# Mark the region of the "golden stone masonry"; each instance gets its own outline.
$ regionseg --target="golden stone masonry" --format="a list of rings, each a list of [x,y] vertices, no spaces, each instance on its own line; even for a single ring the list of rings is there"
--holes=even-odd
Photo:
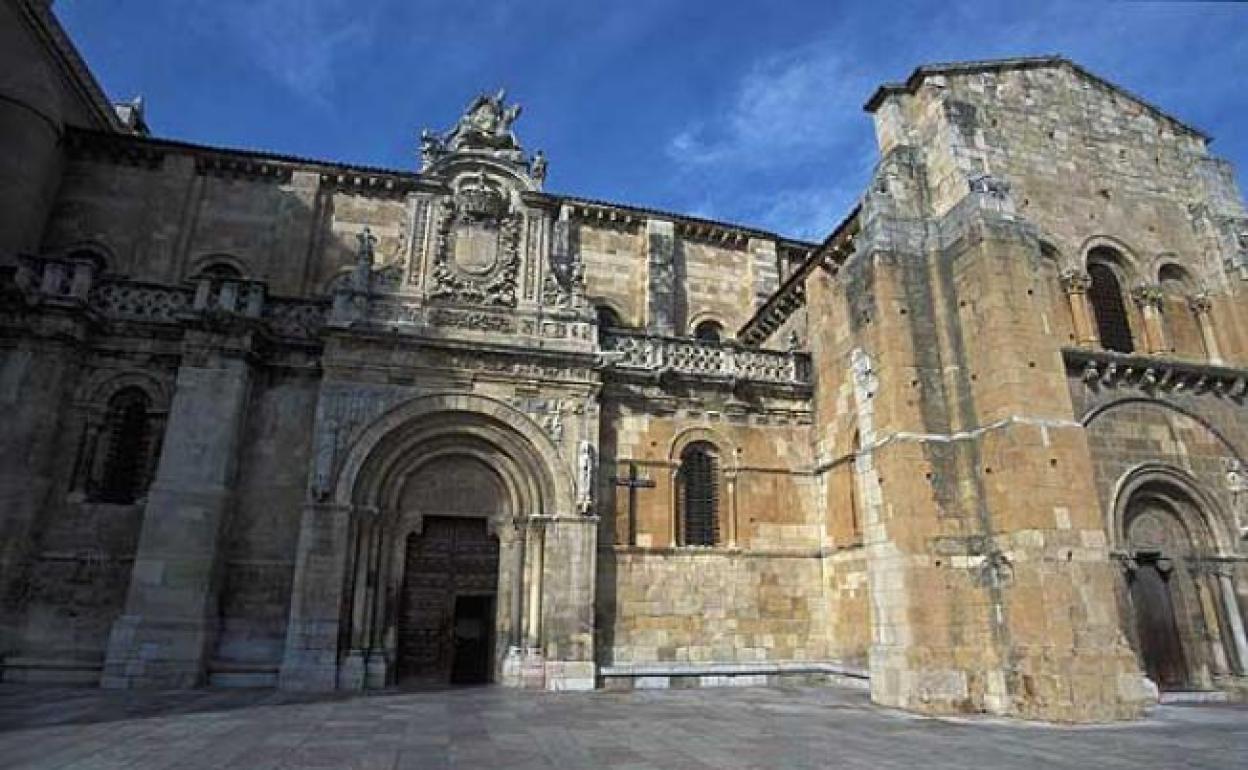
[[[44,2],[5,0],[0,6],[0,668],[4,681],[86,683],[112,688],[224,686],[356,691],[422,683],[486,682],[543,690],[733,686],[792,680],[868,686],[875,702],[928,713],[975,712],[1073,722],[1135,718],[1165,690],[1248,692],[1248,414],[1248,217],[1229,164],[1208,154],[1204,134],[1062,57],[926,65],[867,100],[880,151],[874,174],[858,203],[820,244],[726,223],[543,192],[548,159],[523,147],[515,131],[520,111],[502,92],[477,96],[450,129],[420,135],[420,170],[389,170],[180,143],[150,136],[139,104],[111,105]]]

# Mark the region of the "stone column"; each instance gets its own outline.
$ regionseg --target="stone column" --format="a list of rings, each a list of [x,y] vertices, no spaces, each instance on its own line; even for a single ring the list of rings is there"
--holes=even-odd
[[[1234,585],[1229,566],[1219,565],[1215,572],[1222,607],[1226,620],[1227,645],[1233,652],[1232,670],[1240,676],[1248,675],[1248,638],[1236,596]]]
[[[1071,309],[1076,345],[1080,347],[1099,347],[1099,339],[1093,313],[1087,298],[1087,292],[1091,285],[1091,277],[1084,271],[1068,270],[1061,274],[1061,282]]]
[[[1143,333],[1146,351],[1151,354],[1163,354],[1168,352],[1165,329],[1162,317],[1162,310],[1164,295],[1160,287],[1156,285],[1139,285],[1131,291],[1131,297],[1140,310],[1143,321]]]
[[[522,687],[538,689],[545,687],[545,667],[543,661],[542,636],[542,604],[544,556],[546,517],[532,516],[526,522],[528,530],[525,540],[525,559],[526,575],[524,639],[525,649],[521,675]]]
[[[395,550],[392,543],[387,548],[387,528],[385,523],[395,518],[387,513],[379,516],[374,528],[374,551],[372,573],[374,577],[369,603],[370,615],[367,638],[368,648],[365,685],[368,689],[379,689],[385,687],[389,681],[390,667],[385,644],[385,631],[388,620],[386,616],[386,600],[390,579],[392,560]]]
[[[646,220],[646,239],[648,278],[646,325],[649,331],[662,335],[671,336],[677,333],[677,294],[675,260],[675,230],[673,222],[661,220]]]
[[[725,491],[725,524],[724,543],[729,548],[735,548],[738,544],[738,526],[736,494],[737,482],[737,473],[734,469],[724,473]]]
[[[189,687],[201,684],[217,630],[221,535],[232,503],[235,470],[248,402],[251,374],[244,350],[224,350],[206,333],[189,330],[184,362],[178,373],[162,454],[155,479],[150,488],[124,613],[113,625],[100,685],[113,688]]]
[[[1223,361],[1211,317],[1212,300],[1207,292],[1200,292],[1188,297],[1189,306],[1194,314],[1209,363],[1216,365],[1223,365]]]
[[[337,688],[341,690],[359,690],[364,688],[366,662],[369,644],[368,623],[369,610],[370,558],[373,531],[375,527],[374,516],[365,509],[357,508],[355,517],[351,525],[351,553],[350,613],[346,620],[349,625],[348,649],[338,671]]]
[[[514,521],[500,526],[500,557],[507,553],[508,559],[506,567],[508,579],[501,585],[500,600],[507,602],[508,621],[507,626],[506,650],[502,662],[500,676],[503,686],[523,687],[522,672],[524,654],[524,595],[526,583],[525,557],[526,539],[525,535],[526,525],[521,521]],[[504,568],[500,560],[500,569]]]

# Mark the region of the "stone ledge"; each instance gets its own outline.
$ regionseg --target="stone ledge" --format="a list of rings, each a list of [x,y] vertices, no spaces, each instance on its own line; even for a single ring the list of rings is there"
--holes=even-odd
[[[275,664],[244,663],[223,661],[213,661],[208,667],[207,680],[209,686],[227,688],[275,688],[278,684],[279,667]]]
[[[0,661],[0,681],[11,683],[25,683],[79,685],[98,685],[104,662],[66,659],[49,659],[30,657],[9,657]]]
[[[665,662],[623,664],[599,667],[598,676],[601,688],[612,690],[771,686],[783,684],[825,684],[864,690],[869,688],[869,674],[865,669],[827,661],[788,661],[782,662],[707,663]]]

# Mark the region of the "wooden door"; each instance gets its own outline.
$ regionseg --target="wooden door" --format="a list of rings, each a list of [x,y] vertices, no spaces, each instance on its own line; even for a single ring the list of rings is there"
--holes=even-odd
[[[1141,563],[1130,578],[1131,597],[1142,661],[1147,674],[1163,690],[1183,689],[1188,686],[1187,668],[1178,631],[1169,581],[1169,572],[1156,561]]]
[[[423,533],[408,538],[398,623],[397,673],[401,683],[445,683],[450,681],[455,657],[456,597],[477,596],[492,598],[496,591],[498,568],[498,542],[488,534],[487,521],[481,518],[430,517],[425,518]],[[493,639],[492,629],[487,638]]]

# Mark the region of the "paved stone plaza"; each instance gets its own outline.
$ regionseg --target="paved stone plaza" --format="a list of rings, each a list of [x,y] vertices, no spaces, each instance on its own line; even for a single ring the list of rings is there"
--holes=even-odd
[[[64,769],[229,768],[612,768],[929,768],[1002,767],[1205,768],[1238,766],[1248,746],[1248,707],[1227,705],[1163,706],[1142,722],[1091,727],[1059,727],[1017,722],[919,717],[870,705],[864,692],[827,689],[717,689],[615,693],[531,694],[493,687],[430,692],[398,692],[364,696],[299,696],[271,691],[215,691],[147,693],[3,686],[0,690],[0,767]]]

